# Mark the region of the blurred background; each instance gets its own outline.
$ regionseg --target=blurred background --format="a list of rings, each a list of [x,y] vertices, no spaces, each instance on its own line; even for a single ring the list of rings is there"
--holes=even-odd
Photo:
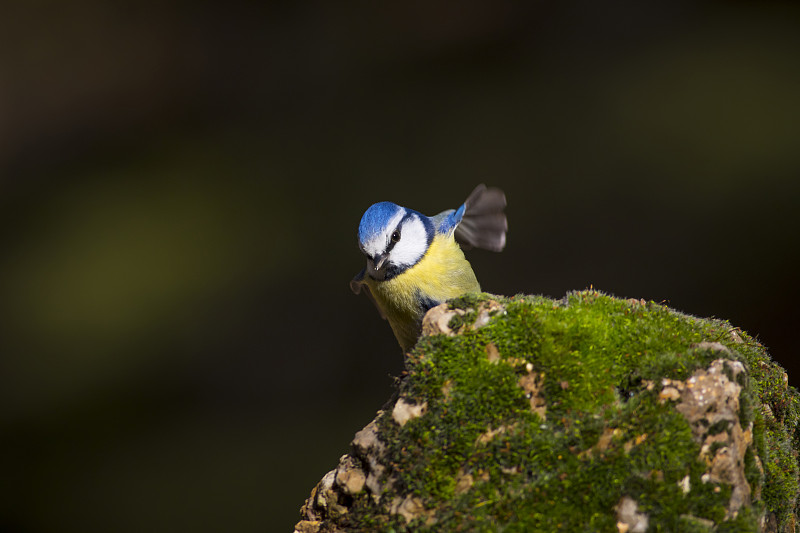
[[[502,187],[508,195],[509,239],[503,254],[475,251],[468,255],[485,290],[501,294],[530,293],[556,297],[591,286],[621,297],[650,298],[691,314],[725,318],[760,338],[798,386],[797,352],[800,165],[800,8],[776,2],[568,1],[428,3],[128,1],[10,2],[0,7],[0,532],[290,531],[310,490],[348,448],[349,441],[390,395],[403,358],[392,335],[366,298],[352,295],[347,282],[364,266],[354,238],[362,212],[375,201],[390,200],[430,214],[459,205],[478,182]]]

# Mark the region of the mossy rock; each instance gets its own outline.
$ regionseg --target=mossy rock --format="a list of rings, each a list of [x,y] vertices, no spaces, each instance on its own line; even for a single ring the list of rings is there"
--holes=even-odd
[[[461,298],[430,310],[425,319],[422,338],[410,354],[394,400],[354,439],[351,452],[317,485],[304,505],[296,529],[302,533],[337,531],[601,531],[629,533],[648,531],[795,531],[798,488],[798,393],[756,340],[723,320],[695,318],[650,301],[617,299],[592,290],[569,294],[561,300],[527,296],[507,298],[484,294]]]

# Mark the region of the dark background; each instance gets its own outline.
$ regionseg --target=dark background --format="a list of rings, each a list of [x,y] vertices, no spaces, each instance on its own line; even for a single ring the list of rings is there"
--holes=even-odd
[[[652,299],[692,314],[725,318],[757,336],[800,384],[795,358],[800,295],[797,280],[800,167],[800,8],[775,2],[462,2],[448,6],[427,2],[104,2],[96,0],[26,2],[13,0],[0,10],[0,532],[290,531],[311,488],[348,448],[349,441],[388,397],[403,360],[392,334],[366,299],[351,294],[347,282],[364,265],[354,238],[360,215],[374,201],[391,200],[429,214],[456,207],[480,181],[506,190],[510,238],[503,254],[475,251],[468,255],[485,290],[502,294],[531,293],[556,297],[591,286],[619,296]]]

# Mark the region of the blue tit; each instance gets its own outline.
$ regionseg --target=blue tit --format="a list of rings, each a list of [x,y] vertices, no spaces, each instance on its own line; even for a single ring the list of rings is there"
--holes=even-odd
[[[387,319],[402,349],[407,352],[416,342],[421,332],[422,318],[429,309],[447,300],[469,293],[480,292],[480,287],[470,264],[466,259],[459,243],[466,249],[474,247],[501,252],[506,242],[507,221],[503,210],[506,205],[505,194],[499,189],[479,185],[459,208],[447,210],[431,217],[390,202],[379,202],[369,207],[362,217],[358,230],[359,248],[366,257],[366,266],[351,282],[351,288],[356,295],[363,291],[372,299],[383,318]]]

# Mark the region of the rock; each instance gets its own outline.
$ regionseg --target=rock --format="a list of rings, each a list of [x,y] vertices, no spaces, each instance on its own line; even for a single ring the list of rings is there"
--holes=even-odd
[[[354,455],[362,458],[362,462],[365,468],[361,470],[366,472],[365,485],[369,492],[376,501],[380,501],[380,497],[385,485],[381,482],[385,468],[381,461],[385,451],[385,446],[378,437],[377,423],[383,415],[383,412],[379,412],[375,420],[371,422],[363,429],[356,434],[352,443]]]
[[[500,355],[498,350],[496,346],[492,343],[488,343],[485,349],[487,356],[488,361],[491,363],[497,363],[500,359]]]
[[[319,531],[322,524],[320,521],[312,520],[302,520],[295,525],[295,533],[316,533]]]
[[[401,426],[403,426],[411,419],[419,417],[427,410],[427,401],[420,404],[415,404],[407,402],[405,399],[401,397],[396,402],[392,412],[392,418]]]
[[[514,427],[501,426],[495,430],[489,427],[487,431],[479,435],[476,440],[476,444],[485,444],[489,442],[497,436],[506,432]]]
[[[377,422],[383,413],[379,412],[377,417],[364,428],[356,434],[351,444],[359,451],[365,454],[374,448],[382,448],[383,446],[378,436]]]
[[[352,456],[346,455],[340,459],[340,464],[336,471],[335,479],[336,485],[340,487],[345,494],[352,496],[357,494],[363,490],[366,480],[366,476],[358,463]]]
[[[464,531],[506,529],[521,531],[707,531],[717,530],[794,532],[799,470],[793,440],[800,417],[800,395],[789,384],[785,373],[750,335],[722,321],[698,319],[645,300],[621,300],[588,290],[556,301],[541,297],[472,295],[432,309],[424,319],[423,336],[409,356],[393,402],[353,438],[351,450],[314,488],[301,511],[298,533],[320,533],[382,530],[409,531]]]
[[[456,478],[455,491],[456,494],[462,494],[466,492],[471,488],[474,483],[474,477],[469,473],[464,472],[462,468],[459,472]]]
[[[421,498],[409,495],[402,499],[398,497],[394,498],[389,508],[390,514],[397,514],[403,517],[407,523],[420,518],[424,518],[425,525],[430,525],[435,523],[435,518],[432,510],[426,510]]]
[[[688,494],[689,493],[691,489],[690,476],[688,475],[681,479],[678,483],[678,484],[684,494]]]
[[[543,389],[544,374],[539,374],[531,370],[528,373],[518,378],[519,386],[524,390],[528,399],[529,399],[531,412],[538,414],[544,421],[546,418],[547,405],[542,393]]]
[[[499,301],[488,299],[478,303],[477,309],[464,310],[457,308],[451,308],[448,303],[441,304],[429,310],[423,319],[422,326],[422,336],[427,336],[440,334],[453,335],[459,333],[464,325],[459,319],[470,313],[474,315],[472,323],[469,325],[470,329],[479,329],[487,325],[493,316],[504,313],[504,307]]]
[[[648,515],[638,512],[638,503],[628,496],[624,496],[616,506],[617,518],[617,528],[620,533],[645,533],[648,527]]]
[[[463,316],[464,312],[459,309],[454,310],[449,308],[447,304],[443,303],[429,310],[424,317],[422,325],[422,335],[425,336],[441,334],[450,335],[454,335],[454,332],[450,329],[449,325],[452,319],[457,316]]]
[[[739,398],[742,386],[735,382],[736,377],[745,372],[742,362],[719,359],[712,362],[708,369],[698,369],[687,379],[675,408],[685,416],[692,429],[694,440],[701,445],[699,458],[710,467],[701,478],[702,482],[725,483],[733,488],[726,515],[728,517],[735,516],[741,506],[750,503],[751,489],[746,479],[744,461],[745,455],[752,441],[752,420],[746,430],[741,427],[739,419]],[[732,352],[718,343],[702,343],[697,347],[715,350],[727,355]],[[735,380],[730,381],[728,374]]]

